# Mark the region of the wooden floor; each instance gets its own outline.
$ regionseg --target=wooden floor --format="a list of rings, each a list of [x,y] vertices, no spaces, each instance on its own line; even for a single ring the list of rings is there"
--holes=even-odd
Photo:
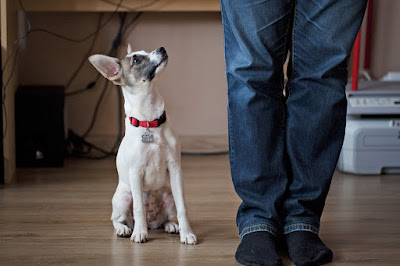
[[[143,244],[132,243],[129,238],[119,238],[115,236],[109,219],[111,211],[111,198],[117,183],[117,178],[113,160],[93,161],[68,159],[64,168],[54,169],[18,169],[18,183],[5,187],[0,187],[0,265],[48,265],[53,264],[88,265],[237,265],[234,259],[234,253],[239,241],[235,224],[236,210],[240,202],[234,191],[231,181],[227,156],[203,157],[183,156],[183,168],[185,176],[185,191],[189,214],[193,228],[199,239],[199,244],[195,246],[180,245],[178,235],[169,235],[161,231],[150,231],[150,242]],[[334,262],[330,265],[400,265],[400,176],[355,176],[336,173],[331,188],[322,222],[321,237],[334,252]],[[284,265],[293,265],[284,253]]]

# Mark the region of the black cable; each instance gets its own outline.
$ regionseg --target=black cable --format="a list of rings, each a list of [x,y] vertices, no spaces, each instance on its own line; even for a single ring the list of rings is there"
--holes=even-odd
[[[133,16],[131,20],[126,24],[122,31],[122,34],[125,35],[127,30],[136,22],[143,13],[144,12],[137,12],[135,16]]]
[[[25,9],[23,8],[21,0],[19,0],[19,2],[22,8],[24,13],[28,19],[27,18],[28,31],[20,38],[14,41],[14,42],[8,54],[7,55],[5,62],[1,69],[1,73],[2,73],[1,77],[2,100],[2,107],[4,111],[4,128],[2,134],[2,141],[3,143],[7,132],[8,126],[7,112],[5,103],[6,95],[6,90],[9,83],[10,82],[15,71],[16,65],[16,60],[19,54],[19,49],[21,45],[21,44],[28,36],[31,32],[31,23]],[[5,69],[6,68],[11,57],[14,49],[17,44],[17,48],[16,52],[12,69],[9,77],[6,83],[4,83],[3,76]]]
[[[7,114],[7,110],[5,104],[2,104],[2,107],[4,111],[4,116],[3,114],[4,120],[4,128],[2,134],[3,132],[2,142],[4,142],[4,138],[5,138],[8,127]]]
[[[28,27],[28,31],[22,37],[15,40],[10,50],[7,55],[4,65],[2,67],[2,73],[3,73],[5,69],[8,64],[9,60],[10,59],[15,46],[18,45],[18,48],[22,42],[27,36],[31,31],[31,24],[28,17],[25,9],[23,8],[21,0],[19,0],[19,2],[25,15],[28,19],[27,21]]]
[[[78,39],[72,38],[70,38],[60,34],[53,32],[50,31],[46,29],[40,28],[31,29],[33,30],[30,32],[43,32],[59,38],[64,40],[73,42],[78,43],[84,42],[92,37],[96,34],[107,25],[118,12],[119,8],[120,8],[122,3],[125,0],[121,0],[116,4],[116,8],[115,10],[112,14],[104,23],[100,25],[99,29],[82,38],[76,38]],[[20,1],[22,0],[18,0]]]
[[[72,83],[83,66],[87,61],[87,59],[90,55],[91,54],[96,42],[99,35],[99,30],[103,16],[103,14],[102,13],[99,17],[97,27],[97,32],[94,36],[88,50],[82,58],[82,59],[75,71],[73,73],[68,81],[65,86],[65,90],[68,90]],[[71,92],[66,92],[65,95],[68,96],[75,95],[78,93],[75,91]]]
[[[96,105],[95,108],[92,120],[88,128],[82,136],[82,138],[86,138],[89,133],[90,133],[94,126],[99,108],[108,86],[109,82],[107,79],[106,82],[101,93]],[[118,47],[120,46],[122,37],[121,37],[123,26],[125,22],[126,17],[126,13],[124,13],[124,14],[120,19],[120,26],[117,35],[114,39],[112,45],[112,46],[108,54],[110,56],[115,56],[117,52]]]
[[[5,85],[4,89],[6,89],[8,86],[11,80],[16,68],[16,65],[17,59],[19,55],[20,46],[18,46],[16,50],[16,52],[14,58],[13,65],[12,67],[10,76]],[[4,99],[2,100],[5,100],[5,96],[6,96],[4,93]]]
[[[95,157],[88,157],[86,158],[97,160],[104,159],[110,156],[116,156],[117,153],[116,150],[118,147],[120,143],[120,141],[122,137],[122,104],[121,106],[122,100],[122,95],[121,90],[116,84],[115,86],[117,90],[117,96],[118,96],[117,100],[119,104],[118,105],[118,116],[119,126],[118,135],[113,146],[110,153],[103,150],[101,150],[97,147],[91,144],[89,145],[92,145],[92,148],[96,149],[104,153],[104,155]]]
[[[160,2],[160,0],[154,0],[150,2],[150,3],[139,6],[133,7],[129,7],[125,5],[120,5],[120,7],[128,10],[129,11],[137,11],[139,9],[143,9],[151,6],[157,3],[158,2]],[[117,4],[109,0],[100,0],[100,1],[113,5],[117,5]]]
[[[98,100],[95,107],[91,122],[89,126],[85,132],[83,133],[82,138],[86,138],[88,135],[92,130],[96,121],[98,111],[103,98],[108,87],[109,83],[108,79],[107,81],[106,79],[102,90]]]
[[[65,94],[67,98],[68,97],[78,95],[87,91],[91,89],[96,85],[98,81],[102,74],[98,73],[94,81],[90,82],[86,87],[82,89],[78,89],[74,91],[68,92]],[[84,59],[87,60],[87,59],[88,58]]]
[[[4,71],[12,54],[13,50],[16,45],[19,47],[24,40],[31,32],[31,23],[27,13],[25,9],[22,4],[22,0],[18,0],[22,10],[27,19],[28,29],[26,33],[22,37],[15,40],[8,54],[7,55],[5,62],[2,68],[2,72],[4,73]]]

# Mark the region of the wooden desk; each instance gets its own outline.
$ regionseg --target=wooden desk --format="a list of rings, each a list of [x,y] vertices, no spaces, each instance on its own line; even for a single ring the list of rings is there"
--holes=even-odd
[[[219,0],[161,0],[157,1],[153,0],[123,0],[118,11],[124,12],[129,11],[166,12],[220,12],[220,4]],[[119,4],[120,0],[22,0],[23,5],[28,12],[114,12]],[[7,88],[5,104],[7,112],[7,132],[4,141],[5,182],[10,183],[13,179],[15,175],[15,146],[14,97],[16,89],[19,85],[17,72],[16,70]],[[18,0],[0,0],[1,39],[2,59],[2,66],[4,65],[6,57],[18,35],[18,26],[17,15],[21,8]],[[10,62],[5,70],[3,74],[3,80],[7,81],[13,67],[13,58],[10,58]],[[15,48],[13,53],[15,54]]]

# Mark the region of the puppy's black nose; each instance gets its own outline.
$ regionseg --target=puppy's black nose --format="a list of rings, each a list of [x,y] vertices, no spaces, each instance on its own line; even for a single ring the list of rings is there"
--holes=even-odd
[[[163,47],[161,47],[157,49],[156,52],[158,53],[165,54],[166,52],[165,48]]]

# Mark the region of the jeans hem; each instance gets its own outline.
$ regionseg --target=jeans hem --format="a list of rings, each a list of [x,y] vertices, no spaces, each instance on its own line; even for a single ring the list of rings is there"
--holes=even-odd
[[[310,224],[302,223],[296,223],[284,227],[283,234],[288,234],[292,232],[299,231],[308,231],[314,233],[318,235],[319,233],[319,228]]]
[[[256,224],[254,225],[248,226],[243,229],[240,233],[240,239],[244,239],[242,238],[247,234],[259,231],[263,231],[268,232],[275,236],[276,238],[278,231],[273,225],[267,224]]]

